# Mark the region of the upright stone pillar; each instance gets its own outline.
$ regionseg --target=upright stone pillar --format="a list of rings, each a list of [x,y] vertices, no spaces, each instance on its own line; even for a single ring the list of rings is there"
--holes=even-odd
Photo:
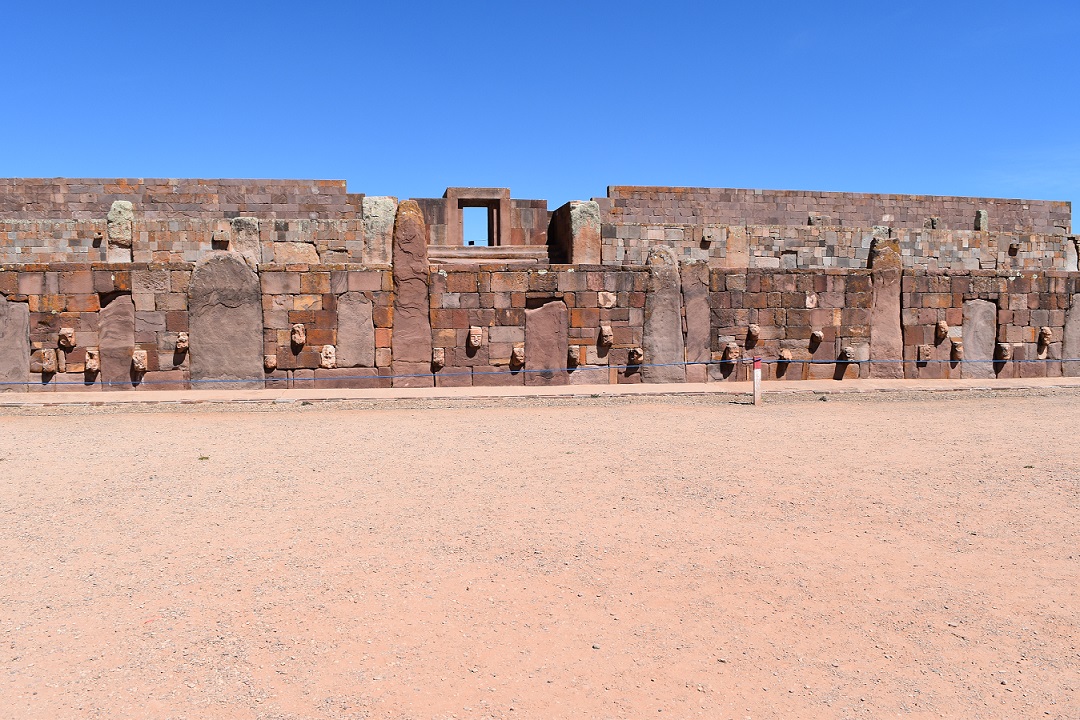
[[[107,215],[107,251],[106,255],[108,262],[119,263],[132,262],[132,250],[134,231],[133,227],[134,219],[133,205],[130,201],[118,200],[113,202]]]
[[[663,383],[686,382],[684,337],[682,327],[681,302],[681,288],[677,261],[673,252],[667,247],[656,247],[650,250],[647,262],[650,271],[646,295],[643,334],[644,364],[641,370],[642,381],[648,383]]]
[[[8,302],[5,297],[0,294],[0,392],[26,392],[29,379],[30,345],[29,338],[29,310],[25,303]]]
[[[962,365],[962,374],[964,378],[990,379],[995,377],[993,365],[995,347],[997,339],[997,307],[995,303],[984,300],[968,300],[963,303],[963,326],[962,330],[964,353],[964,361]]]
[[[602,261],[601,223],[599,205],[594,201],[570,201],[554,211],[552,221],[553,231],[550,239],[550,252],[553,262],[572,264],[601,265]]]
[[[197,262],[192,272],[188,290],[190,375],[193,389],[264,388],[262,299],[259,279],[240,253],[218,251],[207,254]]]
[[[231,227],[232,237],[229,244],[229,249],[242,255],[253,269],[257,270],[262,260],[262,252],[260,238],[260,226],[258,218],[248,217],[239,217],[231,219]]]
[[[395,289],[392,334],[391,338],[393,387],[431,387],[435,383],[431,370],[432,346],[429,307],[427,240],[425,224],[419,207],[415,201],[407,200],[398,206],[393,235],[393,276]]]
[[[903,341],[901,321],[901,291],[902,265],[898,239],[875,238],[871,246],[869,262],[872,278],[872,303],[870,319],[870,377],[900,379],[904,376],[903,351]]]
[[[711,313],[708,300],[709,284],[709,266],[704,262],[691,262],[681,266],[680,274],[682,296],[686,327],[685,354],[687,362],[707,363],[711,358]],[[686,381],[691,382],[706,382],[708,373],[708,364],[686,365]]]
[[[113,299],[99,314],[100,376],[103,390],[122,390],[134,388],[132,364],[132,359],[135,348],[135,308],[131,295],[122,295]]]
[[[570,377],[566,368],[568,352],[568,312],[564,301],[558,300],[545,303],[540,308],[525,309],[525,384],[534,386],[567,385]]]
[[[397,198],[388,196],[365,196],[362,201],[364,240],[363,261],[366,265],[384,265],[391,263],[392,253],[392,242],[398,203]]]

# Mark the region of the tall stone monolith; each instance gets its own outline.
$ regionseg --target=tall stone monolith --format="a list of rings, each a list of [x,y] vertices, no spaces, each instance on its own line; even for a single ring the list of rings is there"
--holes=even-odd
[[[963,303],[963,324],[962,331],[964,354],[964,360],[962,366],[962,374],[964,378],[975,378],[986,379],[995,377],[993,363],[995,346],[997,339],[997,307],[995,303],[984,300],[968,300]]]
[[[241,254],[233,252],[212,252],[199,260],[194,267],[189,285],[189,357],[192,388],[199,389],[259,388],[264,386],[262,305],[259,279]]]
[[[29,338],[29,313],[27,304],[10,302],[0,294],[0,391],[25,391],[29,376],[30,345]]]
[[[870,359],[869,372],[871,378],[904,378],[903,351],[903,342],[901,312],[901,289],[902,265],[899,244],[896,239],[875,238],[871,245],[869,263],[872,278],[872,304],[870,316]]]
[[[643,334],[644,359],[641,373],[643,382],[654,383],[686,382],[684,337],[682,327],[681,304],[681,289],[677,259],[671,249],[664,247],[656,247],[650,250],[648,258],[649,275],[645,307]]]
[[[344,293],[338,297],[337,311],[338,317],[337,346],[337,368],[357,367],[374,367],[375,341],[371,301],[362,293],[353,291]]]
[[[394,282],[393,329],[391,338],[393,387],[431,387],[434,383],[431,367],[432,346],[429,307],[427,240],[426,227],[418,204],[410,199],[399,203],[394,226],[393,241],[393,276]]]
[[[525,309],[525,371],[524,384],[536,386],[561,385],[569,384],[569,377],[567,369],[568,341],[568,312],[565,303],[560,300],[544,303],[541,307]]]

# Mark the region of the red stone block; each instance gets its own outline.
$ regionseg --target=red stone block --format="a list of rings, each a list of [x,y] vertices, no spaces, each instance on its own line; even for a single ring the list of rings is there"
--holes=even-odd
[[[437,387],[466,387],[473,385],[472,374],[472,368],[465,366],[453,366],[447,365],[435,373],[435,383]]]
[[[511,371],[508,367],[477,366],[473,368],[472,386],[516,386],[524,384],[524,371]]]

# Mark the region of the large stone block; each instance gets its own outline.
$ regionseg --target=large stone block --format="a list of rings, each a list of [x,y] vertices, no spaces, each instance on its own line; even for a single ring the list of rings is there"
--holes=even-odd
[[[525,309],[525,384],[536,386],[561,385],[568,384],[568,373],[567,369],[569,316],[565,303],[561,301],[550,301],[537,308]]]
[[[872,305],[870,315],[870,323],[869,376],[875,378],[892,378],[899,379],[904,377],[904,368],[902,362],[896,362],[903,358],[903,338],[901,324],[901,271],[898,265],[883,263],[884,269],[875,269],[872,274]]]
[[[195,389],[264,387],[263,346],[263,332],[260,285],[258,278],[241,254],[229,252],[212,252],[198,261],[194,268],[189,286],[189,359],[192,384]]]
[[[1062,375],[1068,377],[1080,377],[1080,294],[1074,294],[1071,298],[1070,307],[1066,313],[1062,346]]]
[[[386,196],[365,196],[362,201],[364,240],[363,263],[368,264],[389,264],[392,256],[392,242],[398,203],[397,198]]]
[[[132,359],[135,348],[135,308],[131,295],[124,295],[114,298],[99,314],[99,341],[100,373],[103,390],[120,390],[134,388],[134,376],[132,366]]]
[[[26,391],[25,385],[29,380],[30,344],[29,339],[29,312],[27,304],[10,302],[0,295],[0,391]]]
[[[411,366],[426,365],[430,369],[432,347],[429,302],[427,243],[426,230],[422,214],[416,201],[403,201],[398,207],[393,239],[393,276],[395,290],[393,312],[394,323],[391,343],[395,375],[399,374],[397,370],[398,363],[406,363]],[[410,378],[399,383],[395,378],[395,387],[407,382],[410,387],[420,386],[421,378]],[[434,380],[428,375],[425,386],[431,386]]]
[[[963,335],[964,361],[962,365],[963,378],[976,378],[987,379],[995,377],[993,363],[997,338],[997,307],[995,303],[984,300],[968,300],[963,303]]]
[[[642,382],[653,383],[685,382],[685,351],[681,311],[681,287],[677,261],[673,252],[667,247],[656,247],[650,250],[647,262],[650,271],[648,281],[643,332],[644,364],[641,369]]]
[[[711,357],[711,324],[710,320],[711,314],[708,300],[709,282],[709,268],[705,262],[692,262],[681,266],[681,288],[686,324],[686,339],[685,356],[688,363],[707,363]],[[692,382],[706,382],[708,365],[686,365],[686,380]]]
[[[257,270],[262,257],[259,220],[251,217],[238,217],[231,220],[231,226],[232,236],[229,243],[229,249],[242,255],[251,267]]]
[[[347,292],[338,297],[337,365],[342,368],[357,367],[373,367],[375,363],[375,336],[372,315],[372,302],[361,292]]]

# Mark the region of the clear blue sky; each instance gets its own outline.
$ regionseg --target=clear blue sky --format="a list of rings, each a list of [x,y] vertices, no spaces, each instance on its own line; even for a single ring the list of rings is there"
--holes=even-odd
[[[516,198],[547,198],[553,207],[569,199],[604,195],[608,184],[688,185],[972,195],[1080,200],[1080,3],[1075,2],[632,2],[184,2],[165,3],[11,2],[5,8],[3,111],[0,115],[0,176],[346,178],[352,191],[418,197],[440,196],[447,185],[508,186]]]

